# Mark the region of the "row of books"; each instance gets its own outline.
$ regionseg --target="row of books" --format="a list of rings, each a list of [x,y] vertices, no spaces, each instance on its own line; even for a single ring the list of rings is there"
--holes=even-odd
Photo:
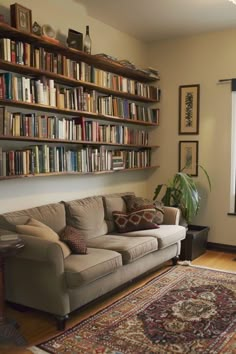
[[[27,77],[18,76],[8,72],[0,74],[0,99],[12,99],[18,101],[40,104],[61,109],[67,109],[83,111],[99,114],[115,116],[120,118],[137,120],[154,123],[158,123],[158,119],[159,109],[152,109],[144,105],[138,104],[122,98],[111,96],[113,95],[105,96],[94,90],[88,91],[82,86],[75,88],[71,88],[61,87],[55,84],[54,80],[50,79],[41,80],[35,79],[31,79]]]
[[[148,132],[143,129],[134,129],[126,126],[120,125],[104,125],[92,120],[81,121],[82,140],[105,143],[122,144],[130,144],[143,145],[148,146]]]
[[[61,139],[73,141],[79,141],[102,142],[118,144],[131,144],[148,145],[148,131],[144,129],[132,128],[123,125],[113,124],[102,124],[99,122],[83,117],[68,118],[66,117],[50,116],[32,113],[12,112],[7,111],[5,107],[0,107],[0,136],[9,136],[16,137],[20,136],[25,137],[31,137],[55,139]]]
[[[70,59],[60,53],[53,53],[48,51],[42,47],[35,47],[35,45],[20,41],[16,41],[8,38],[0,38],[0,57],[1,59],[9,62],[27,66],[42,70],[44,70],[78,80],[90,81],[88,75],[85,74],[90,72],[90,65],[86,64],[86,63],[73,60]]]
[[[85,99],[84,88],[80,87],[72,89],[64,87],[60,87],[59,85],[55,86],[55,83],[53,79],[45,79],[41,80],[22,76],[18,76],[10,72],[0,73],[0,99],[11,99],[24,102],[40,104],[52,107],[65,108],[80,110],[85,110],[84,103],[86,102]]]
[[[129,79],[122,76],[99,69],[82,61],[76,61],[65,56],[59,53],[53,53],[48,51],[42,47],[37,47],[33,44],[26,43],[21,41],[16,41],[9,38],[0,38],[0,58],[11,63],[15,63],[58,74],[77,80],[94,83],[100,86],[114,90],[116,90],[154,99],[159,100],[160,96],[160,92],[159,88],[139,82],[135,80]]]
[[[149,85],[127,78],[108,72],[92,67],[91,68],[91,82],[103,87],[114,90],[132,94],[153,99],[159,101],[160,99],[160,88]]]
[[[0,176],[16,176],[34,174],[60,172],[81,172],[85,173],[90,172],[109,171],[114,169],[135,168],[147,167],[150,166],[150,150],[131,151],[127,150],[113,151],[102,146],[98,148],[90,147],[82,148],[77,150],[67,149],[62,146],[49,146],[45,144],[41,145],[36,145],[19,150],[3,151],[1,146],[0,149]],[[122,162],[121,164],[117,164],[118,160]]]

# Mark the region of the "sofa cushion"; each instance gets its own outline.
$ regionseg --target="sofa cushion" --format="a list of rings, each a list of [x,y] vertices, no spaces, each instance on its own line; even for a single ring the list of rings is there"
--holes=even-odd
[[[82,199],[75,200],[67,202],[63,202],[65,206],[66,210],[67,225],[70,225],[80,230],[81,234],[87,238],[91,238],[106,234],[108,229],[107,230],[107,225],[104,219],[104,210],[102,198],[101,196],[93,196],[95,197],[90,197]]]
[[[161,249],[165,248],[185,238],[186,236],[186,231],[185,227],[178,225],[160,225],[158,229],[148,230],[143,230],[132,232],[121,234],[123,235],[131,237],[136,237],[141,236],[139,237],[147,236],[156,238],[158,241],[158,248]]]
[[[103,197],[105,212],[105,219],[107,223],[108,227],[108,231],[109,233],[114,231],[116,227],[114,221],[113,214],[112,216],[113,211],[117,211],[125,213],[126,211],[126,205],[124,199],[120,196],[112,195],[114,196],[105,196]]]
[[[161,224],[163,223],[164,215],[164,210],[160,203],[159,202],[155,202],[145,198],[139,197],[134,196],[136,195],[125,195],[127,196],[123,196],[123,198],[125,201],[128,213],[129,212],[131,212],[137,209],[138,208],[145,206],[149,206],[151,205],[155,207],[156,211],[156,215],[154,221],[157,224]]]
[[[3,214],[4,219],[0,219],[0,224],[0,228],[6,227],[6,221],[11,224],[15,225],[20,224],[25,224],[29,218],[33,218],[43,223],[48,226],[52,229],[58,234],[65,228],[66,224],[66,217],[65,208],[62,203],[53,203],[33,208],[20,210],[20,211],[9,212]],[[1,225],[3,221],[3,227]]]
[[[101,249],[112,250],[121,253],[124,264],[130,263],[143,256],[151,252],[156,251],[158,246],[157,239],[150,237],[128,237],[121,235],[117,235],[106,234],[108,235],[101,236],[88,240],[88,247],[91,247]]]
[[[80,231],[77,229],[71,226],[67,225],[60,236],[60,239],[67,244],[67,245],[73,254],[86,254],[87,252],[87,247],[85,239],[83,235],[81,235]]]
[[[115,211],[112,213],[117,231],[121,233],[139,230],[151,229],[155,229],[159,227],[154,221],[154,220],[156,216],[156,210],[154,207],[150,206],[144,206],[140,209],[138,209],[133,211],[129,213],[126,213]]]
[[[122,266],[122,258],[120,254],[116,252],[108,250],[88,248],[88,253],[85,255],[71,255],[65,259],[65,274],[67,286],[70,288],[75,288],[93,281],[115,271],[118,268]]]
[[[62,250],[64,257],[64,258],[71,254],[70,250],[67,245],[59,240],[59,236],[50,228],[44,224],[32,218],[29,218],[26,223],[27,224],[20,225],[16,225],[16,230],[18,233],[33,236],[49,241],[54,242],[59,244]]]

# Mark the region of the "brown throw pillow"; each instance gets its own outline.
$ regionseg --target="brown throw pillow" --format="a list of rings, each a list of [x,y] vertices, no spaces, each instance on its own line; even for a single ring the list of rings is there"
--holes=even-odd
[[[143,207],[142,209],[138,209],[129,213],[125,213],[117,211],[113,211],[113,215],[115,226],[116,224],[117,231],[121,233],[134,231],[159,228],[159,227],[154,221],[154,220],[156,216],[156,209],[151,206],[150,207],[146,206],[148,207]]]
[[[155,202],[151,201],[148,199],[140,197],[137,197],[133,195],[127,195],[123,196],[123,198],[125,201],[127,209],[127,212],[130,212],[142,207],[152,205],[156,210],[156,216],[154,220],[155,223],[160,225],[161,224],[163,223],[164,215],[164,210],[160,204],[159,202]]]
[[[80,233],[79,230],[69,225],[67,225],[64,230],[61,236],[61,240],[67,244],[73,254],[87,254],[87,247],[85,239]]]

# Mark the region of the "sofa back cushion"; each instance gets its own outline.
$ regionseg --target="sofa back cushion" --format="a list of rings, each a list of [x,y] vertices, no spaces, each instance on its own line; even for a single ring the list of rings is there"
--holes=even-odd
[[[136,195],[132,192],[122,192],[118,193],[114,193],[108,194],[103,196],[104,207],[105,213],[105,220],[107,224],[109,233],[114,232],[116,231],[116,227],[114,223],[114,219],[112,214],[114,210],[115,211],[125,212],[127,211],[126,204],[123,198],[125,196],[132,195],[130,196],[134,196]]]
[[[70,225],[78,229],[82,235],[89,239],[106,234],[108,230],[107,225],[104,218],[104,210],[102,196],[95,196],[93,197],[89,197],[82,199],[75,200],[66,202],[63,202],[65,206],[66,211],[67,225]]]
[[[21,224],[25,224],[28,220],[30,218],[36,219],[49,227],[53,230],[59,235],[66,226],[66,217],[65,208],[62,203],[53,203],[33,208],[20,210],[20,211],[9,212],[2,215],[0,219],[0,228],[7,228],[7,224],[17,225]]]
[[[126,204],[123,198],[120,196],[112,195],[114,196],[105,196],[103,197],[105,212],[105,218],[107,225],[108,229],[108,233],[114,232],[116,228],[114,223],[113,212],[114,211],[118,211],[124,213],[126,213]]]

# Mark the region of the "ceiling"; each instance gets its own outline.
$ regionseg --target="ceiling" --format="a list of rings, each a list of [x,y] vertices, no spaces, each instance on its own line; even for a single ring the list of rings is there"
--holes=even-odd
[[[146,41],[154,41],[158,40],[202,33],[207,32],[236,28],[236,6],[233,2],[236,0],[73,0],[84,5],[88,15],[97,19],[138,39]]]

